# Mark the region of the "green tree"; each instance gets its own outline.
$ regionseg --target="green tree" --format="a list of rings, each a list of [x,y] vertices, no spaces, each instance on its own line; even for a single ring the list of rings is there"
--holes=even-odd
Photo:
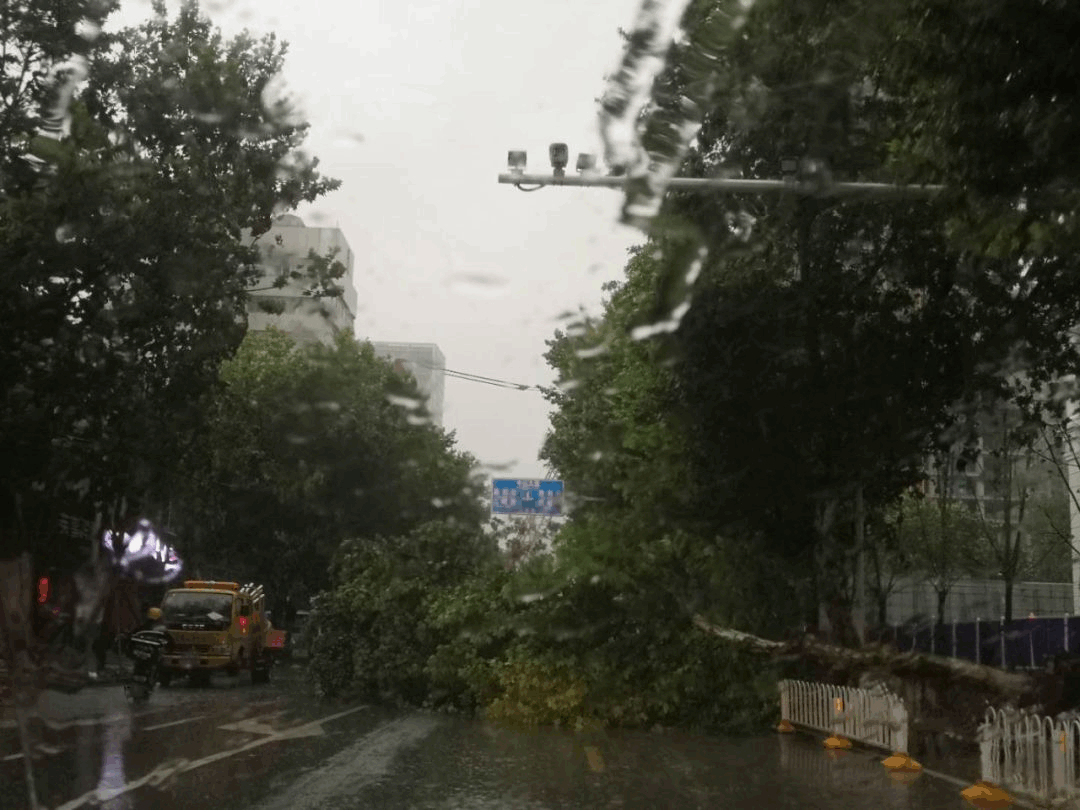
[[[900,542],[904,545],[912,570],[925,578],[935,591],[937,622],[944,625],[946,601],[953,586],[964,576],[975,572],[978,565],[981,535],[981,522],[977,514],[969,507],[951,498],[946,491],[931,499],[908,494],[901,499],[898,525]]]
[[[987,496],[980,512],[980,529],[984,559],[1005,584],[1004,615],[1007,621],[1012,619],[1014,584],[1034,572],[1053,552],[1054,544],[1047,534],[1057,534],[1059,545],[1069,548],[1065,526],[1059,522],[1056,532],[1047,523],[1048,518],[1061,519],[1060,509],[1054,509],[1056,471],[1042,459],[1037,445],[1040,440],[1040,427],[1015,409],[1001,409],[986,423],[985,473]]]
[[[1074,272],[1067,256],[1006,239],[1007,250],[974,243],[958,230],[946,206],[892,202],[844,206],[823,197],[772,201],[742,196],[670,195],[653,232],[661,235],[670,221],[689,223],[699,236],[664,258],[650,317],[654,320],[688,309],[675,336],[680,358],[677,375],[698,480],[714,482],[706,507],[715,526],[748,519],[781,544],[812,551],[820,595],[843,613],[855,533],[848,533],[860,491],[871,507],[888,502],[917,479],[923,455],[957,440],[948,434],[967,403],[1011,395],[1028,408],[1036,401],[1031,388],[1003,375],[1022,365],[1035,385],[1076,366],[1076,347],[1066,338],[1079,313]],[[745,14],[723,0],[693,3],[683,21],[687,34],[675,49],[643,121],[646,147],[667,157],[685,155],[681,170],[696,175],[776,176],[782,156],[804,157],[824,190],[832,179],[889,179],[913,176],[898,147],[922,114],[920,77],[903,69],[894,42],[918,18],[919,3],[862,5],[823,0],[793,9],[782,3],[757,3]],[[697,248],[709,251],[688,300],[685,279]],[[922,28],[920,47],[937,48],[936,30]],[[695,147],[683,153],[686,132],[695,133]]]
[[[910,570],[911,555],[902,539],[903,513],[898,503],[873,510],[868,517],[866,545],[867,557],[869,564],[869,586],[876,613],[875,618],[878,628],[885,628],[888,624],[888,605],[889,597],[900,583],[900,577]]]
[[[342,539],[402,536],[416,526],[438,518],[478,528],[483,517],[473,458],[454,449],[453,437],[428,423],[418,424],[415,412],[401,405],[420,399],[413,382],[401,378],[370,346],[342,333],[333,346],[299,345],[283,332],[250,333],[234,358],[222,364],[220,389],[208,403],[206,429],[183,462],[188,481],[181,510],[200,564],[230,569],[265,583],[270,596],[278,600],[300,585],[309,595],[327,586],[329,562]]]
[[[1078,235],[1078,168],[1070,154],[1080,126],[1077,110],[1077,37],[1080,32],[1080,10],[1066,0],[1051,0],[1024,8],[1002,0],[949,2],[945,0],[907,0],[893,5],[892,14],[882,20],[893,35],[881,54],[879,77],[883,93],[905,101],[893,149],[896,163],[909,177],[944,183],[952,189],[948,227],[956,239],[977,253],[1008,256],[1075,255]],[[1060,295],[1067,288],[1075,296],[1076,275],[1064,267],[1051,278],[1041,278],[1038,283]]]
[[[136,28],[96,38],[86,85],[71,101],[68,131],[46,151],[36,184],[4,189],[0,257],[8,271],[0,283],[0,371],[5,395],[0,405],[0,454],[9,460],[0,476],[2,553],[46,546],[56,511],[112,512],[124,501],[128,513],[163,518],[175,483],[173,461],[198,428],[198,396],[216,383],[218,364],[236,349],[245,331],[246,291],[258,274],[255,252],[238,241],[241,229],[265,230],[274,213],[320,197],[338,184],[319,176],[315,161],[298,151],[307,130],[263,95],[283,66],[284,48],[271,37],[258,42],[246,34],[228,41],[188,2],[172,20],[164,13]],[[9,38],[24,35],[21,27],[4,31]],[[16,43],[32,51],[36,43]]]
[[[85,78],[88,61],[98,47],[101,26],[117,4],[108,0],[9,0],[0,11],[0,56],[4,69],[0,75],[0,189],[4,195],[33,186],[42,161],[39,151],[48,154],[50,141],[61,134],[68,120],[70,103],[78,82]]]

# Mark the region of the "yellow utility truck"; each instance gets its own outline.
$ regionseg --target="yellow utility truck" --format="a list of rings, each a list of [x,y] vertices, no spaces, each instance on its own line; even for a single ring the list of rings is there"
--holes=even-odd
[[[166,686],[174,676],[186,675],[206,683],[214,671],[235,675],[249,671],[253,683],[269,682],[271,661],[271,646],[280,632],[272,629],[266,613],[266,601],[262,586],[253,584],[241,585],[235,582],[187,580],[182,587],[168,590],[161,604],[161,622],[173,642],[170,650],[161,657],[161,681]]]

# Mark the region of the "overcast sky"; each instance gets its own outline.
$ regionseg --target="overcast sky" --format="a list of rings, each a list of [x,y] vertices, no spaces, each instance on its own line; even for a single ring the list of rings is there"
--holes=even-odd
[[[320,158],[325,173],[343,180],[342,189],[300,214],[308,225],[340,226],[356,256],[354,277],[358,295],[357,336],[380,341],[435,342],[441,347],[450,369],[528,384],[550,384],[555,378],[543,361],[544,343],[564,321],[559,315],[580,308],[598,311],[601,283],[621,276],[628,247],[641,241],[640,233],[616,224],[620,192],[602,189],[546,189],[530,194],[496,182],[509,149],[528,149],[530,170],[548,170],[547,145],[555,140],[569,143],[572,167],[577,151],[601,152],[595,101],[622,54],[617,28],[632,26],[640,0],[305,0],[237,0],[207,3],[202,7],[226,33],[275,31],[290,44],[285,82],[313,126],[308,149]],[[537,391],[521,392],[447,378],[444,424],[457,434],[459,445],[493,468],[498,477],[541,477],[544,468],[536,459],[548,422],[548,405]],[[150,3],[123,0],[123,12],[111,27],[149,14]]]

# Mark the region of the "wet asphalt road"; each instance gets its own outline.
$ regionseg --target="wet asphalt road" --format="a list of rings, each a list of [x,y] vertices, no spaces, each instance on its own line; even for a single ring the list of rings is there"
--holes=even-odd
[[[960,784],[924,774],[910,785],[891,781],[873,753],[826,754],[817,739],[772,735],[741,741],[677,732],[572,732],[510,729],[463,718],[383,709],[359,704],[328,706],[305,696],[302,671],[277,670],[274,682],[266,686],[222,678],[206,689],[182,685],[155,692],[148,706],[131,709],[117,686],[96,686],[74,696],[48,694],[40,705],[42,719],[34,720],[39,745],[33,768],[41,805],[48,808],[104,807],[113,810],[212,808],[267,810],[349,810],[365,808],[576,810],[583,808],[723,808],[729,810],[760,808],[860,808],[907,810],[961,807]],[[0,809],[30,810],[23,779],[25,765],[10,710],[0,715]]]

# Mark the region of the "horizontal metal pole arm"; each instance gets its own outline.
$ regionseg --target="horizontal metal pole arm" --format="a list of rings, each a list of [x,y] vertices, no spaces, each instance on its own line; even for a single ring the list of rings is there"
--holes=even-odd
[[[824,196],[882,196],[917,197],[930,196],[945,190],[943,185],[903,185],[867,182],[838,182],[820,186],[815,183],[802,183],[780,179],[696,178],[676,177],[667,182],[667,187],[672,190],[703,191],[714,193],[750,193],[754,194],[785,193]],[[557,186],[623,188],[631,181],[631,177],[581,174],[560,176],[517,173],[510,172],[498,174],[498,183],[525,186]]]

